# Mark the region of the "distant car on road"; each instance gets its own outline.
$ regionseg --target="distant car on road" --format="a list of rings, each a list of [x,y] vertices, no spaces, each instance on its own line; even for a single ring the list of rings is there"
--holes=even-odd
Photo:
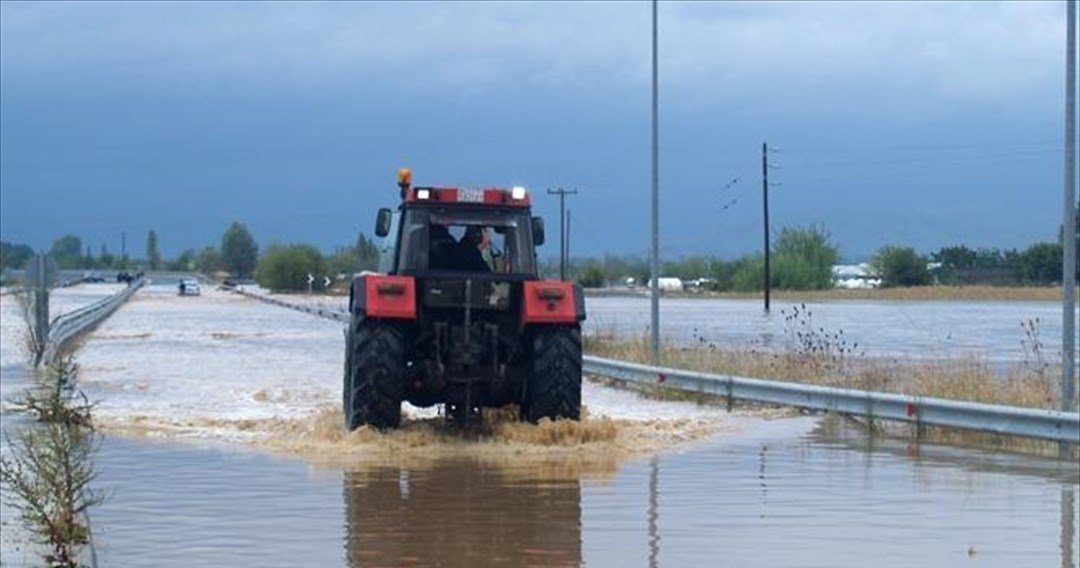
[[[186,295],[194,295],[196,296],[201,294],[201,288],[197,279],[181,279],[178,287],[179,289],[179,295],[183,296]]]

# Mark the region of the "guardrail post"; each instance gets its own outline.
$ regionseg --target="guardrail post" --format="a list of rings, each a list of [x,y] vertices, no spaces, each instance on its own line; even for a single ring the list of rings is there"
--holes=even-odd
[[[733,379],[730,377],[728,377],[726,383],[726,389],[727,393],[726,400],[726,410],[730,413],[733,409],[734,402],[733,391]]]
[[[37,268],[37,277],[32,290],[33,297],[34,323],[33,333],[35,334],[34,343],[38,345],[43,349],[47,340],[49,332],[49,302],[48,279],[46,272],[46,258],[42,253],[36,256]],[[40,365],[42,352],[35,354],[34,366]]]

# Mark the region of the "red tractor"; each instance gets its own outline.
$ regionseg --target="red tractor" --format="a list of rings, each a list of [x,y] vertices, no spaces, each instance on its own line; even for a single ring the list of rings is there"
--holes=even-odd
[[[411,172],[402,169],[397,176],[402,200],[396,211],[380,209],[374,233],[383,239],[379,273],[359,276],[351,284],[349,306],[352,321],[347,332],[343,396],[345,422],[350,431],[364,424],[380,429],[396,428],[400,423],[402,401],[422,408],[443,403],[447,420],[463,426],[480,419],[482,408],[518,403],[522,418],[534,422],[543,418],[579,419],[581,402],[581,323],[586,317],[581,287],[568,282],[539,280],[535,247],[544,244],[544,220],[530,215],[530,198],[524,187],[479,189],[411,186]]]

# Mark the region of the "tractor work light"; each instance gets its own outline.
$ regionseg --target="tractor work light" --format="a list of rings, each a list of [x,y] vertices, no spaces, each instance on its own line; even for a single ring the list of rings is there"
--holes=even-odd
[[[511,195],[512,199],[519,200],[523,200],[526,196],[526,189],[521,186],[516,186],[511,189]]]
[[[426,189],[419,189],[416,194],[417,200],[426,200],[430,198],[430,190]]]

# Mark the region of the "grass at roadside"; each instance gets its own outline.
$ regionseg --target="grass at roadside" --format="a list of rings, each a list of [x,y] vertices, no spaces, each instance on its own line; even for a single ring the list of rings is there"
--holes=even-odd
[[[1058,399],[1055,379],[1061,372],[1053,365],[1036,366],[1028,363],[1013,363],[1000,370],[987,360],[972,356],[950,361],[903,362],[895,360],[881,360],[855,356],[843,358],[811,355],[794,352],[769,352],[752,349],[739,349],[666,347],[662,351],[663,365],[675,368],[858,389],[883,391],[989,403],[1039,408],[1056,408]],[[643,363],[649,363],[650,353],[647,341],[602,339],[586,338],[586,353],[597,356]]]

